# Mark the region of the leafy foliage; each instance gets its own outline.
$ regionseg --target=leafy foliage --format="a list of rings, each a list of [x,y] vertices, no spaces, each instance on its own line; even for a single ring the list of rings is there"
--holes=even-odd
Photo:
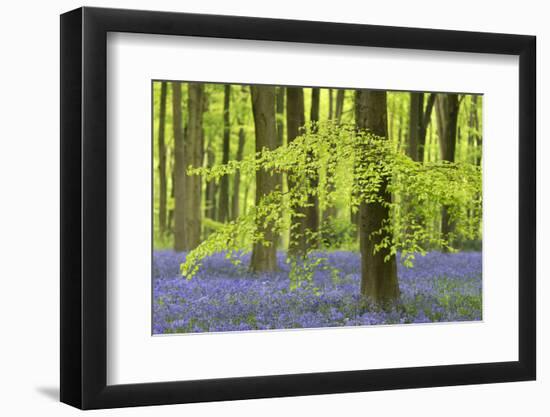
[[[378,137],[366,131],[358,131],[353,125],[328,122],[307,125],[300,136],[287,145],[271,150],[266,149],[240,161],[233,160],[211,168],[191,167],[187,174],[204,176],[206,181],[219,180],[222,176],[235,174],[238,170],[249,177],[261,169],[276,174],[284,174],[294,186],[276,190],[265,196],[253,207],[235,220],[222,225],[187,256],[180,270],[187,279],[191,279],[199,270],[202,260],[209,256],[222,251],[238,265],[241,253],[249,251],[252,243],[271,244],[264,240],[262,231],[269,227],[277,233],[292,228],[289,215],[300,216],[300,208],[309,207],[308,196],[318,196],[321,210],[335,206],[338,201],[346,201],[352,212],[356,212],[361,204],[379,203],[390,207],[390,217],[374,235],[380,235],[375,251],[386,247],[393,256],[399,252],[405,265],[412,266],[415,254],[423,254],[430,248],[436,246],[452,249],[452,243],[456,238],[475,239],[481,235],[481,172],[478,166],[467,163],[432,162],[420,163],[414,161],[398,149],[395,142]],[[294,283],[291,278],[291,287],[297,288],[302,280],[311,281],[314,269],[324,265],[322,258],[312,258],[309,251],[300,259],[290,259],[292,269],[302,273],[296,273]],[[445,236],[430,222],[437,217],[444,205],[454,226],[452,235]],[[339,223],[331,225],[332,219],[328,219],[316,233],[306,229],[309,239],[328,244],[322,233]],[[382,184],[387,184],[387,190],[393,197],[389,203],[379,193]],[[313,174],[319,174],[319,181],[314,184],[309,180]],[[337,186],[329,186],[330,181]]]

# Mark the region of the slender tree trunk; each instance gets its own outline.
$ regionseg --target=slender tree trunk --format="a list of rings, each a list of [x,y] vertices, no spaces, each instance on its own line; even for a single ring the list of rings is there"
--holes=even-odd
[[[473,97],[475,103],[474,108],[474,127],[476,131],[476,158],[475,162],[477,166],[481,166],[482,160],[482,135],[480,130],[480,126],[478,112],[478,105],[477,107],[478,97],[476,96]]]
[[[340,124],[341,122],[343,111],[345,96],[346,90],[342,89],[338,89],[337,91],[335,109],[335,119],[337,124]]]
[[[270,150],[276,148],[277,142],[277,136],[275,106],[275,88],[263,86],[251,86],[252,106],[253,111],[256,141],[255,146],[257,153],[266,148]],[[276,237],[271,228],[260,225],[260,231],[264,236],[263,242],[258,242],[253,245],[250,268],[254,272],[274,271],[277,269],[276,254]],[[256,170],[256,204],[258,204],[264,196],[275,190],[277,186],[276,177],[262,169]]]
[[[436,102],[436,112],[438,124],[438,134],[439,138],[441,159],[445,161],[454,162],[455,157],[457,134],[457,126],[459,107],[458,94],[438,94]],[[442,217],[441,230],[444,238],[452,245],[452,233],[454,228],[452,220],[449,216],[448,209],[445,205],[442,209]]]
[[[231,211],[232,219],[236,219],[240,215],[239,210],[240,184],[240,171],[237,171],[234,175],[232,202],[232,207]],[[239,136],[238,147],[236,156],[236,160],[240,162],[243,158],[244,149],[245,141],[245,132],[242,124],[239,129]]]
[[[436,95],[432,93],[428,97],[425,111],[424,108],[424,93],[410,93],[409,134],[409,138],[408,155],[415,161],[423,162],[427,128],[431,119],[431,115]]]
[[[158,167],[159,175],[159,215],[158,219],[159,225],[159,229],[161,236],[164,236],[166,229],[167,201],[167,189],[166,166],[166,152],[165,135],[166,113],[167,83],[161,81],[160,102],[158,136],[158,145],[159,163]]]
[[[284,122],[285,100],[286,91],[285,87],[278,87],[276,90],[276,117],[277,139],[277,147],[283,146],[284,142]],[[280,190],[283,190],[283,173],[278,173],[274,174],[276,183]],[[276,246],[279,246],[281,242],[281,235],[277,233],[276,238]]]
[[[329,120],[332,120],[334,115],[333,108],[334,108],[333,101],[333,91],[334,90],[330,89],[328,91],[329,102],[328,117]]]
[[[411,92],[410,95],[409,129],[409,138],[408,155],[415,161],[419,161],[419,139],[423,118],[423,108],[424,94],[422,93]]]
[[[222,164],[227,164],[229,160],[230,146],[230,107],[231,85],[226,83],[224,91],[223,127],[223,149]],[[219,210],[218,218],[220,222],[224,222],[232,217],[229,212],[229,175],[225,175],[221,177],[220,184],[220,191],[218,211]]]
[[[468,128],[469,126],[468,141],[468,146],[473,152],[473,163],[477,165],[481,165],[481,153],[480,149],[481,145],[481,137],[479,133],[479,124],[477,108],[478,97],[474,94],[471,98],[469,113]]]
[[[309,232],[313,233],[312,237],[309,241],[309,247],[318,247],[318,240],[315,236],[317,235],[319,228],[319,200],[316,191],[318,187],[319,180],[319,176],[318,172],[314,172],[307,179],[309,183],[308,185],[310,190],[315,190],[315,193],[308,193],[308,206],[306,209],[306,227]],[[312,128],[312,132],[316,133],[318,130],[318,123],[320,119],[320,88],[312,88],[312,95],[310,115],[310,121],[313,123]],[[313,150],[308,150],[308,157],[312,160],[316,160],[317,156]]]
[[[174,250],[179,252],[188,250],[186,236],[187,235],[185,217],[185,199],[187,190],[185,188],[185,171],[184,148],[184,141],[182,115],[182,109],[181,111],[182,102],[181,83],[177,82],[172,82],[173,127],[175,148],[174,177],[174,197],[175,201],[174,218]]]
[[[285,87],[278,87],[276,91],[276,119],[277,137],[277,141],[276,146],[278,147],[283,146],[284,142],[284,117],[285,95]],[[283,178],[282,174],[275,174],[276,182],[278,186],[282,189]]]
[[[359,227],[360,235],[361,267],[361,294],[382,305],[395,300],[399,297],[399,287],[397,277],[396,257],[391,254],[389,249],[381,249],[375,253],[374,248],[377,243],[388,235],[372,236],[373,232],[379,231],[385,221],[389,220],[389,208],[379,202],[370,203],[360,202],[360,211]],[[356,125],[358,129],[369,131],[378,136],[387,138],[387,100],[385,91],[356,90]],[[387,190],[388,182],[382,182],[379,193],[386,202],[391,202],[391,195]],[[361,159],[361,149],[359,149],[359,164],[368,163]]]
[[[359,220],[360,213],[358,207],[350,207],[350,222],[355,226],[356,230],[356,237],[360,239]],[[357,127],[357,94],[355,98],[355,122]],[[356,173],[357,161],[355,161],[353,169],[353,177],[355,178],[357,177]],[[351,195],[353,201],[357,200],[357,195],[353,189]]]
[[[277,139],[277,146],[282,146],[284,142],[284,117],[285,95],[285,87],[278,87],[276,90],[276,117]]]
[[[341,123],[343,105],[345,94],[345,90],[341,89],[337,91],[335,103],[333,105],[333,90],[329,89],[329,119],[334,121],[337,126]],[[327,165],[327,191],[329,194],[334,192],[335,186],[334,178],[336,166],[336,162],[335,158],[329,158]],[[329,205],[323,212],[323,223],[326,225],[337,216],[337,211],[335,205]],[[327,244],[331,243],[327,240],[331,237],[326,238],[322,238]]]
[[[216,198],[217,190],[218,186],[214,180],[211,180],[206,182],[205,214],[205,216],[215,221],[216,217]],[[207,167],[212,168],[215,164],[215,153],[212,148],[210,143],[206,151],[207,157]]]
[[[424,162],[425,156],[425,150],[426,138],[427,130],[431,120],[431,117],[436,95],[435,93],[431,93],[428,97],[425,110],[423,112],[422,120],[418,136],[418,162]]]
[[[170,167],[170,172],[171,184],[170,195],[171,199],[175,201],[175,167],[176,153],[174,148],[170,155],[169,160],[173,161]],[[168,228],[173,234],[175,229],[174,222],[174,207],[172,204],[172,208],[168,209],[168,218],[167,220],[168,224]]]
[[[301,130],[305,124],[304,107],[304,96],[302,88],[292,87],[287,87],[286,91],[287,97],[287,138],[289,145],[297,137],[301,134]],[[288,252],[290,256],[297,257],[302,256],[307,252],[308,246],[307,238],[306,234],[307,226],[306,220],[307,212],[306,208],[294,205],[293,210],[294,213],[291,217],[291,221]],[[288,187],[290,192],[300,192],[297,188],[301,185],[297,181],[292,172],[289,172],[287,177]]]
[[[311,102],[310,117],[310,122],[315,123],[319,122],[320,106],[320,89],[318,88],[312,88]],[[314,131],[316,131],[316,126],[314,126]]]

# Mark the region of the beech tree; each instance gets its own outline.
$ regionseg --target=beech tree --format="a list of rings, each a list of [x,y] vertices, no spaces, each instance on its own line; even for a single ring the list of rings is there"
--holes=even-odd
[[[376,250],[376,245],[385,239],[394,239],[384,227],[385,223],[389,222],[390,210],[383,202],[391,203],[391,195],[387,188],[388,187],[387,178],[379,184],[379,195],[384,202],[377,201],[371,202],[361,201],[359,208],[359,230],[361,261],[361,293],[378,303],[385,303],[393,301],[399,297],[399,288],[397,278],[397,270],[395,254],[392,253],[389,246]],[[360,130],[364,130],[387,140],[387,102],[386,91],[356,90],[355,113],[356,127]],[[361,157],[367,154],[364,149],[359,149],[357,165],[365,171],[369,162]],[[358,181],[360,189],[366,186],[359,177]],[[385,230],[379,235],[374,235],[378,230]]]
[[[277,148],[277,137],[275,107],[275,88],[264,86],[251,86],[251,93],[255,132],[255,144],[256,152],[261,152],[265,149],[270,150]],[[276,254],[276,235],[268,222],[267,226],[262,222],[259,226],[259,231],[263,236],[263,241],[254,243],[252,251],[250,269],[254,272],[274,271],[277,269]],[[263,168],[256,171],[256,204],[260,203],[263,197],[276,190],[277,186],[277,178],[271,173]]]
[[[194,167],[201,167],[203,159],[203,135],[202,118],[204,107],[204,85],[200,83],[189,83],[187,106],[188,113],[187,128],[184,135],[182,127],[181,106],[181,83],[173,83],[173,112],[174,138],[176,147],[175,166],[175,217],[174,250],[179,251],[190,251],[199,245],[201,241],[201,214],[201,176],[187,175],[187,169]]]
[[[362,294],[361,308],[394,306],[399,303],[398,262],[411,267],[417,256],[434,249],[458,249],[478,244],[481,233],[481,171],[477,158],[481,140],[480,97],[466,96],[460,109],[461,96],[451,94],[411,93],[358,90],[346,100],[346,90],[312,90],[295,87],[256,86],[233,89],[194,83],[169,83],[173,93],[164,99],[173,103],[164,116],[174,135],[164,135],[164,149],[168,159],[165,172],[173,172],[173,180],[167,177],[166,184],[175,194],[167,194],[166,209],[174,211],[174,249],[187,252],[180,272],[190,280],[206,257],[221,253],[237,265],[243,262],[243,253],[252,251],[248,268],[253,273],[275,272],[289,278],[289,291],[301,288],[320,293],[315,271],[326,271],[336,284],[345,278],[333,263],[331,251],[348,252],[360,259],[358,294]],[[155,175],[160,175],[162,144],[160,126],[154,137]],[[154,87],[155,127],[160,123],[163,91],[160,83]],[[216,193],[227,183],[228,209],[220,210]],[[160,178],[154,182],[155,210],[161,209]],[[277,272],[277,251],[289,266]],[[306,91],[313,94],[307,117],[304,96]],[[348,207],[358,214],[356,224],[351,224]],[[214,212],[227,214],[224,219],[215,218]],[[446,210],[449,226],[441,223]],[[436,123],[430,124],[434,106]],[[394,137],[388,136],[390,123]],[[155,215],[155,227],[161,223]],[[203,115],[207,102],[210,110]],[[456,134],[461,127],[462,138]],[[231,132],[236,143],[231,144]],[[324,221],[319,225],[319,213]]]

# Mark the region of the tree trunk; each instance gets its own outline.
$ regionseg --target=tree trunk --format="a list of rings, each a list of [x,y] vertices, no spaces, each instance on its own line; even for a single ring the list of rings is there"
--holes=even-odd
[[[185,139],[181,133],[181,105],[175,105],[181,102],[181,83],[173,83],[174,109],[174,134],[177,148],[176,152],[175,199],[175,242],[174,247],[176,251],[188,251],[193,249],[200,243],[201,229],[201,177],[197,175],[187,175],[186,171],[191,166],[196,168],[202,166],[203,154],[202,118],[204,101],[204,85],[192,82],[188,86],[188,118]]]
[[[426,138],[427,130],[431,120],[431,116],[436,96],[436,93],[431,93],[428,98],[425,110],[423,112],[422,120],[418,136],[418,162],[424,162],[425,156],[425,150]]]
[[[341,89],[337,90],[335,106],[333,103],[333,90],[329,89],[329,119],[333,121],[338,126],[341,122],[343,105],[345,94],[345,90]],[[329,194],[335,191],[334,175],[334,171],[336,167],[336,159],[331,157],[328,161],[327,166],[327,191]],[[337,216],[337,211],[335,205],[329,205],[323,212],[323,222],[325,225]],[[322,238],[329,245],[330,243],[327,238]]]
[[[171,183],[170,196],[172,200],[175,200],[175,167],[176,153],[174,148],[170,155],[169,160],[173,162],[170,167],[170,173]],[[173,234],[175,229],[174,222],[174,205],[168,210],[168,217],[167,221],[168,223],[168,228]]]
[[[185,202],[186,198],[185,179],[184,142],[181,104],[182,106],[181,83],[177,82],[172,82],[173,125],[174,141],[175,145],[174,166],[174,198],[175,202],[174,217],[174,250],[179,252],[188,250],[186,238],[185,221]]]
[[[302,88],[292,87],[287,87],[286,91],[287,97],[287,139],[289,145],[297,137],[301,134],[301,130],[305,124],[304,107],[304,96]],[[291,220],[288,255],[295,257],[302,256],[307,252],[308,246],[306,232],[307,224],[305,220],[307,213],[306,207],[294,206],[292,211],[296,213],[291,216]],[[290,171],[287,177],[288,187],[291,192],[300,192],[296,188],[300,186]]]
[[[224,91],[223,127],[223,141],[222,164],[227,164],[229,160],[230,146],[230,107],[231,85],[226,83]],[[221,177],[220,184],[220,190],[218,211],[218,219],[221,223],[231,218],[229,211],[229,175],[225,175]]]
[[[276,91],[276,116],[277,124],[276,122],[277,130],[277,147],[283,146],[284,142],[284,117],[285,95],[285,87],[278,87]],[[283,178],[282,174],[275,174],[276,182],[282,191]]]
[[[468,126],[469,127],[468,140],[468,145],[469,149],[473,150],[474,157],[473,158],[473,163],[479,166],[481,163],[481,153],[479,148],[481,147],[481,137],[479,133],[479,124],[477,108],[477,100],[478,98],[475,94],[471,97]]]
[[[218,186],[214,180],[211,180],[206,183],[205,210],[205,216],[215,221],[216,217],[217,208],[216,201],[217,190]],[[207,167],[212,168],[215,164],[215,153],[212,148],[210,143],[207,149]]]
[[[318,246],[318,239],[315,237],[319,229],[319,205],[318,194],[309,192],[308,197],[308,207],[306,207],[306,216],[305,218],[307,230],[313,234],[308,243],[310,248],[314,248]],[[320,88],[312,88],[312,95],[310,115],[310,120],[312,123],[312,132],[315,133],[318,131],[318,123],[320,119]],[[313,172],[308,178],[308,189],[317,191],[319,180],[319,176],[318,172]],[[313,150],[308,150],[308,158],[315,161],[318,157]]]
[[[409,131],[409,143],[407,148],[409,157],[415,161],[419,160],[418,154],[419,136],[422,124],[423,108],[423,93],[410,92]]]
[[[333,91],[334,90],[330,89],[328,91],[329,102],[328,119],[328,120],[332,120],[334,115],[333,110]]]
[[[276,148],[277,142],[277,137],[275,107],[275,88],[264,86],[251,86],[252,105],[255,130],[255,146],[256,152],[260,152],[264,148],[271,150]],[[254,272],[276,271],[277,267],[276,256],[276,237],[271,227],[263,227],[263,219],[259,227],[259,231],[263,233],[264,237],[263,242],[258,242],[253,245],[250,268]],[[265,170],[260,169],[256,171],[256,203],[257,205],[264,196],[269,194],[277,188],[276,177]]]
[[[240,184],[240,172],[238,169],[234,176],[232,202],[232,206],[231,213],[232,219],[236,219],[240,215],[239,210]],[[245,132],[243,127],[241,124],[239,131],[239,136],[238,147],[236,157],[237,162],[243,159],[244,148],[245,142]]]
[[[389,220],[389,208],[379,202],[369,203],[361,202],[359,212],[359,223],[361,262],[361,294],[379,304],[384,305],[399,298],[399,287],[397,277],[396,257],[391,254],[389,249],[381,249],[375,253],[374,248],[376,243],[388,235],[372,236],[373,232],[379,231],[383,224]],[[378,136],[387,138],[387,114],[386,91],[356,90],[356,128],[369,131]],[[391,202],[391,195],[387,190],[387,182],[383,182],[380,187],[380,196],[387,202]],[[361,149],[359,149],[359,164],[368,162],[361,160]]]
[[[165,135],[167,86],[166,82],[161,82],[160,101],[159,117],[158,136],[158,145],[159,163],[158,167],[159,175],[159,215],[158,219],[159,225],[159,229],[161,236],[164,236],[166,229],[167,201],[167,188],[166,165],[166,152]]]
[[[335,109],[335,120],[337,124],[340,124],[341,122],[343,111],[345,95],[346,90],[342,89],[338,89],[337,91]]]
[[[457,125],[459,106],[458,94],[438,94],[436,102],[436,113],[438,124],[438,133],[440,144],[440,155],[442,160],[451,162],[455,162],[455,156],[457,132]],[[442,217],[441,230],[444,238],[451,244],[452,242],[453,223],[448,213],[448,209],[445,205],[442,209]]]
[[[475,105],[474,108],[475,109],[474,116],[474,127],[476,131],[476,157],[475,162],[477,166],[481,166],[482,160],[482,135],[480,130],[479,118],[477,108],[478,110],[477,101],[479,97],[475,96],[473,97]]]

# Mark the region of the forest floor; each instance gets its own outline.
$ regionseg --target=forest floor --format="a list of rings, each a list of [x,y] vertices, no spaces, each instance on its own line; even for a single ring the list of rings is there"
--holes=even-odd
[[[198,273],[189,281],[179,274],[179,265],[185,260],[185,254],[171,251],[155,251],[153,255],[153,334],[234,331],[392,324],[468,321],[482,320],[482,252],[463,252],[451,254],[431,252],[424,256],[417,256],[412,269],[398,264],[398,273],[401,296],[399,305],[386,311],[364,307],[359,294],[360,282],[360,258],[357,252],[338,251],[321,254],[329,265],[337,270],[338,274],[331,273],[330,268],[316,271],[311,282],[300,285],[297,289],[289,290],[289,266],[285,261],[286,253],[278,252],[279,273],[251,275],[247,269],[249,255],[242,255],[242,266],[235,266],[221,253],[205,259]]]

